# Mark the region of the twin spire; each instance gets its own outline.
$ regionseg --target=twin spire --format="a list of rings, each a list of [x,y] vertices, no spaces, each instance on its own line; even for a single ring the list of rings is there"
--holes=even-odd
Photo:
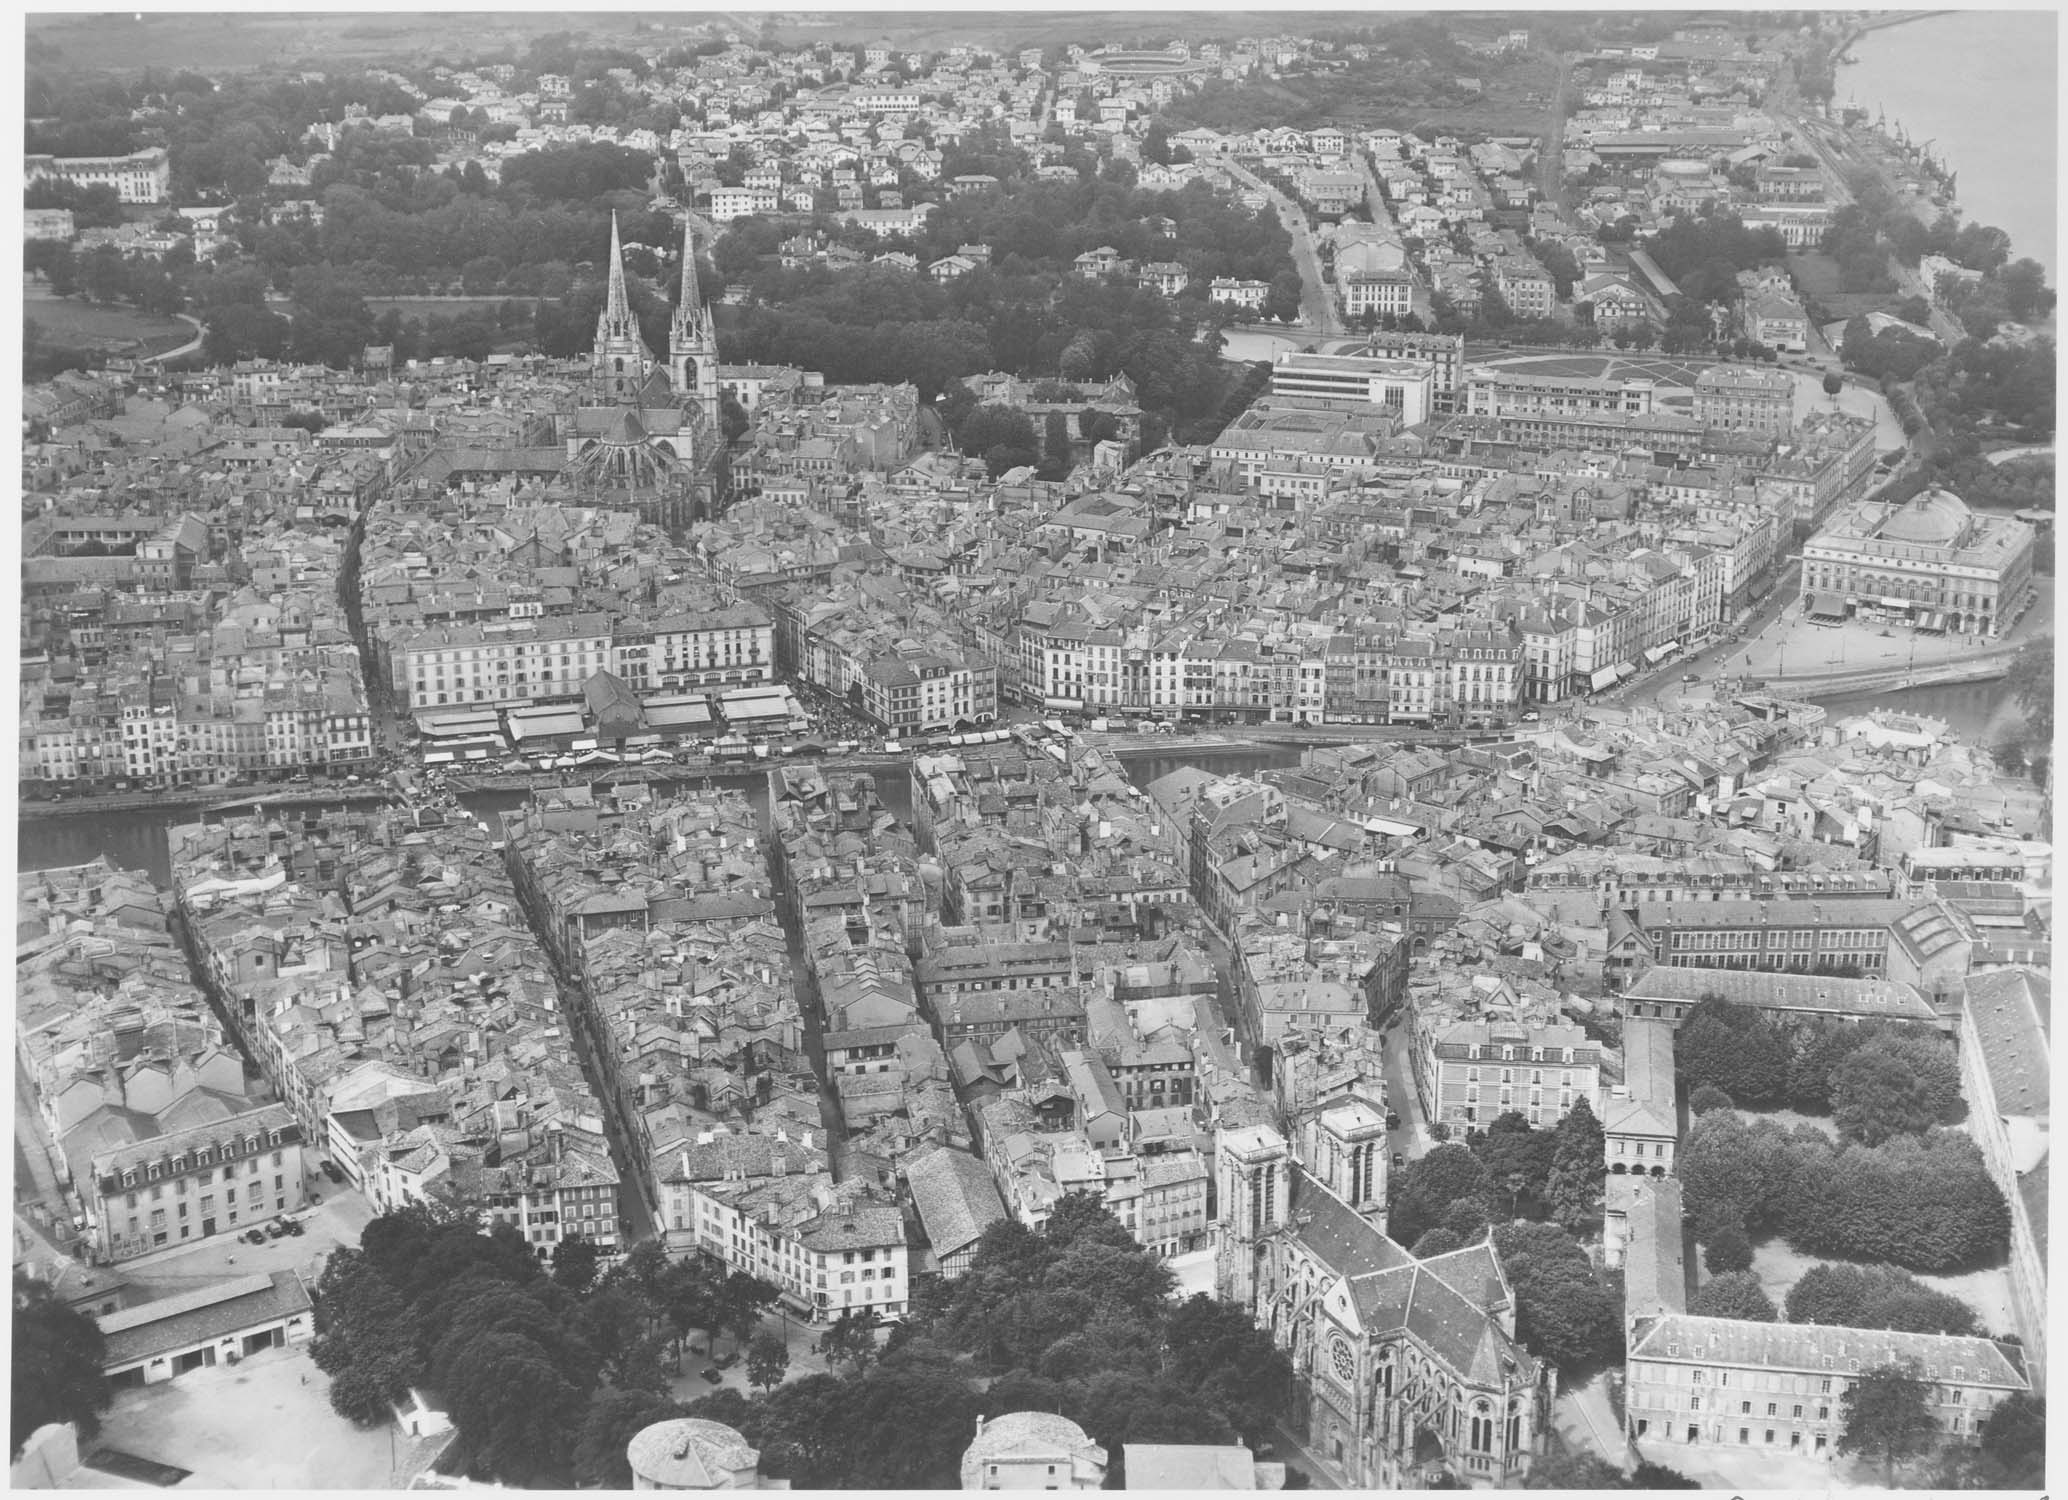
[[[622,259],[621,238],[616,210],[612,214],[606,304],[600,315],[597,330],[597,346],[621,347],[633,344],[643,345],[636,318],[630,308]]]
[[[617,212],[612,212],[606,300],[598,320],[591,367],[617,400],[641,391],[658,358],[645,342],[630,302],[623,262],[621,232]],[[703,304],[696,272],[693,231],[686,219],[683,237],[680,296],[670,324],[668,366],[677,396],[694,393],[706,416],[716,421],[716,338],[709,311]]]

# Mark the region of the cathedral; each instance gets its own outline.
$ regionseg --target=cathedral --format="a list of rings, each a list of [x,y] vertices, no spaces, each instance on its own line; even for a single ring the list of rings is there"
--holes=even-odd
[[[664,363],[645,342],[628,297],[617,217],[613,213],[606,299],[591,350],[588,389],[566,429],[566,477],[578,501],[632,508],[672,529],[716,513],[724,485],[724,443],[720,426],[715,327],[698,288],[692,232],[685,222],[679,299],[670,325],[668,358]]]
[[[1477,1488],[1519,1488],[1548,1431],[1555,1377],[1549,1365],[1526,1352],[1514,1337],[1515,1301],[1490,1241],[1420,1261],[1384,1234],[1384,1173],[1375,1164],[1366,1111],[1324,1107],[1304,1124],[1297,1154],[1282,1133],[1261,1124],[1223,1133],[1216,1147],[1217,1293],[1246,1307],[1294,1363],[1295,1393],[1289,1423],[1330,1477],[1346,1488],[1388,1489],[1459,1485]]]

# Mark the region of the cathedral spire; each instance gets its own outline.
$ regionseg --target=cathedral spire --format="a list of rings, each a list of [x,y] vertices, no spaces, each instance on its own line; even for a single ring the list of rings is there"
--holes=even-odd
[[[645,343],[629,301],[617,215],[613,211],[606,303],[599,315],[591,358],[593,376],[613,401],[624,401],[637,397],[655,363],[655,356]]]
[[[669,366],[675,396],[705,423],[715,428],[719,418],[717,371],[718,350],[715,329],[710,312],[703,304],[695,266],[694,232],[690,219],[685,215],[679,299],[671,321],[669,340]]]
[[[689,316],[701,311],[701,299],[696,275],[693,228],[689,218],[685,214],[683,236],[682,263],[678,316]]]
[[[605,323],[614,328],[622,328],[630,319],[631,315],[625,281],[617,211],[613,210],[611,220],[611,240],[609,261],[607,298],[603,316]]]

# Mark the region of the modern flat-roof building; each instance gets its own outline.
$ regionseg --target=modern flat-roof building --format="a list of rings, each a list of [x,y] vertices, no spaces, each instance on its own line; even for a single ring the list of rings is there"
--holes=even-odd
[[[1650,414],[1655,411],[1655,382],[1641,377],[1616,378],[1538,375],[1483,365],[1465,372],[1460,410],[1467,414],[1493,417],[1566,416],[1582,413]]]
[[[1464,360],[1464,336],[1410,331],[1377,331],[1371,334],[1363,352],[1373,359],[1426,363],[1432,373],[1432,410],[1439,415],[1451,415],[1457,408],[1456,396]]]
[[[1997,636],[2006,632],[2033,600],[2033,527],[2012,517],[1977,514],[1949,490],[1934,487],[1897,506],[1863,500],[1847,507],[1804,545],[1801,578],[1806,613],[1856,616],[1910,624],[1919,629]]]
[[[1363,403],[1394,413],[1403,427],[1419,425],[1432,411],[1434,380],[1430,367],[1415,361],[1348,355],[1322,355],[1294,351],[1278,354],[1273,363],[1270,392],[1273,397]]]

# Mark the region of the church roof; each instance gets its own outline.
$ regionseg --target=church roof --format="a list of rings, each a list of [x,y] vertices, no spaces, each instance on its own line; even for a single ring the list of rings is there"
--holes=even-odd
[[[1352,1277],[1414,1264],[1411,1255],[1319,1182],[1296,1170],[1292,1174],[1289,1204],[1301,1243],[1327,1267],[1341,1276]]]

